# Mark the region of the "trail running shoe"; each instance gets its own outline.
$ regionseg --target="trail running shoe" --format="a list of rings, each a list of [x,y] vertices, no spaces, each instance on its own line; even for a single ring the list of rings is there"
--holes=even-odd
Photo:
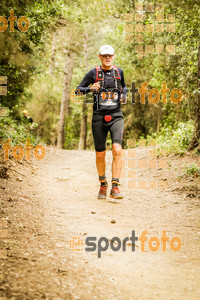
[[[100,189],[98,195],[98,199],[105,199],[107,195],[107,192],[108,184],[106,181],[106,186],[100,186]]]
[[[110,197],[116,199],[123,199],[123,196],[119,190],[118,186],[114,187],[113,187],[110,192]]]

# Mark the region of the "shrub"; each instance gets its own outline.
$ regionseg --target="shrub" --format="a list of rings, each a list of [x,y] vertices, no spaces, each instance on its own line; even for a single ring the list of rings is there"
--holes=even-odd
[[[196,177],[200,175],[200,167],[194,164],[191,164],[186,167],[185,168],[186,172],[186,176],[189,176]]]
[[[4,143],[9,137],[12,140],[10,144],[13,146],[19,144],[25,144],[27,140],[27,138],[29,138],[31,143],[35,146],[39,143],[39,138],[34,135],[36,134],[32,134],[30,130],[30,126],[24,123],[20,120],[15,120],[11,117],[9,113],[10,112],[8,109],[8,115],[6,116],[1,116],[0,119],[0,144],[4,144]]]
[[[189,120],[189,121],[185,123],[181,122],[177,124],[177,128],[175,130],[171,127],[163,128],[156,138],[157,140],[158,148],[166,150],[169,153],[173,152],[174,153],[181,154],[185,153],[190,142],[193,134],[194,129],[194,125],[193,121]]]

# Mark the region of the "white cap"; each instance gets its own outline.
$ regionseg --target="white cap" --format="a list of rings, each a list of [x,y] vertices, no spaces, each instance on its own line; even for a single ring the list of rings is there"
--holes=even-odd
[[[104,45],[100,48],[99,53],[101,55],[108,54],[113,55],[114,54],[114,50],[112,46],[108,45]]]

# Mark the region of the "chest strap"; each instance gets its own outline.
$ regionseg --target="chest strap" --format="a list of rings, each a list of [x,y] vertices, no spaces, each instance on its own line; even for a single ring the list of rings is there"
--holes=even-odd
[[[120,76],[119,71],[117,67],[113,66],[113,75],[115,82],[115,88],[120,90],[121,92],[122,90],[121,80]],[[103,88],[104,86],[104,73],[101,67],[99,66],[94,67],[96,68],[96,78],[95,83],[98,82],[100,82],[100,87]]]

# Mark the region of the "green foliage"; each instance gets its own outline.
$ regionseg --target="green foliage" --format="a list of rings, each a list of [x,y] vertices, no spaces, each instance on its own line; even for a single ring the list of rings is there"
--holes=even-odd
[[[59,18],[62,18],[62,12],[65,13],[63,5],[68,3],[64,0],[51,1],[44,1],[40,0],[32,2],[33,1],[27,1],[9,0],[6,2],[0,4],[0,15],[4,16],[8,19],[10,15],[10,10],[13,9],[15,16],[19,17],[22,16],[26,16],[30,22],[30,26],[27,32],[23,33],[17,28],[16,21],[15,24],[14,32],[10,32],[9,28],[4,32],[0,34],[0,43],[1,47],[0,56],[0,76],[7,76],[8,80],[8,92],[6,96],[0,96],[0,103],[4,106],[8,107],[11,109],[18,104],[25,88],[30,84],[31,75],[36,72],[36,63],[35,59],[37,56],[38,52],[42,52],[44,48],[44,44],[47,40],[48,35],[55,27]]]
[[[124,37],[124,17],[126,13],[132,13],[134,18],[134,5],[136,1],[120,0],[107,2],[96,0],[92,2],[88,0],[79,1],[57,0],[42,1],[44,0],[30,1],[9,0],[0,4],[0,15],[8,17],[12,8],[17,16],[26,16],[30,21],[31,25],[27,33],[21,33],[15,23],[15,32],[11,33],[8,28],[4,33],[0,33],[0,76],[8,76],[8,96],[0,96],[0,104],[9,108],[9,117],[0,117],[0,137],[6,138],[11,137],[14,143],[24,142],[29,132],[25,124],[21,123],[20,114],[22,109],[26,106],[31,117],[39,124],[37,132],[47,144],[56,144],[57,138],[60,106],[62,95],[65,58],[65,51],[67,47],[76,54],[72,82],[72,88],[76,87],[87,71],[88,71],[100,62],[97,56],[99,47],[103,44],[112,44],[116,53],[115,64],[124,70],[126,84],[130,89],[132,80],[136,82],[136,88],[140,87],[141,82],[147,81],[149,90],[153,87],[160,91],[163,80],[169,89],[180,88],[185,96],[183,101],[175,105],[169,99],[165,105],[159,101],[155,106],[147,101],[145,105],[131,104],[130,97],[128,104],[122,106],[125,119],[124,138],[131,139],[146,138],[150,135],[158,140],[159,145],[170,152],[183,153],[187,148],[193,132],[193,122],[187,120],[194,119],[194,100],[196,92],[197,55],[200,32],[199,21],[199,1],[191,0],[147,1],[156,3],[160,2],[165,4],[167,14],[175,14],[176,22],[176,33],[175,37],[169,34],[152,35],[144,32],[144,38],[145,44],[167,44],[176,43],[176,55],[147,55],[139,60],[135,50],[135,42],[126,43]],[[81,105],[70,103],[70,116],[66,118],[65,139],[65,147],[69,149],[77,148],[79,140],[81,116]],[[85,61],[84,38],[86,34],[88,36],[87,47],[88,54],[87,65]],[[88,146],[93,142],[91,136],[91,123],[88,122]],[[88,108],[88,119],[90,119],[92,111]],[[152,23],[149,17],[146,23]],[[53,72],[48,71],[52,65]]]
[[[6,140],[11,139],[11,143],[9,143],[13,146],[20,144],[26,144],[27,139],[29,138],[32,145],[36,146],[39,142],[41,138],[36,137],[35,133],[30,131],[30,125],[25,123],[20,120],[15,120],[9,115],[1,117],[0,118],[0,143],[3,144]]]
[[[200,176],[200,167],[194,164],[191,164],[185,167],[186,176],[188,176],[195,177]]]
[[[156,137],[157,143],[158,144],[160,149],[163,149],[170,153],[172,152],[175,153],[182,154],[186,151],[193,134],[194,128],[194,124],[192,120],[189,121],[185,123],[181,122],[177,123],[176,127],[172,128],[171,126],[163,128],[161,130],[160,134]]]
[[[66,122],[65,135],[65,139],[64,148],[67,149],[78,149],[79,138],[80,132],[80,115],[73,112],[73,119],[70,115],[70,117],[66,117]]]
[[[47,70],[43,69],[41,73],[35,76],[35,80],[30,88],[25,89],[26,93],[22,99],[22,103],[26,103],[26,108],[29,114],[38,125],[37,132],[39,136],[43,139],[45,143],[54,145],[56,144],[58,127],[60,103],[62,95],[62,83],[59,76],[58,77],[55,73],[54,77],[50,76]]]

